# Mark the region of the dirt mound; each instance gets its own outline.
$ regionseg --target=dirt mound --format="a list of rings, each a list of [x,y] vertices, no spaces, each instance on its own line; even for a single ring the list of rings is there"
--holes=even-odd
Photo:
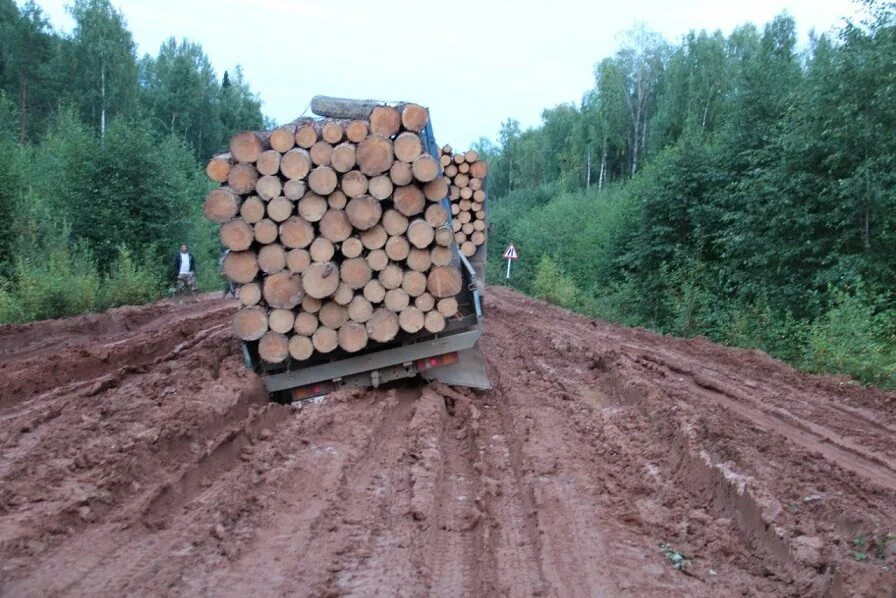
[[[896,402],[894,395],[858,387],[838,378],[805,376],[759,353],[727,349],[701,340],[681,341],[592,321],[497,288],[490,290],[484,349],[495,390],[480,394],[437,384],[334,393],[321,403],[299,409],[268,403],[259,379],[245,370],[227,326],[235,303],[209,298],[181,305],[169,302],[76,318],[0,329],[0,593],[7,595],[97,594],[500,595],[892,595],[896,582]]]

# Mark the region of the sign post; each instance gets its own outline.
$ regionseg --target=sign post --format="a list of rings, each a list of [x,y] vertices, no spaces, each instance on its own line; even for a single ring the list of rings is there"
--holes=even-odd
[[[511,242],[505,250],[502,257],[507,260],[507,268],[506,279],[509,279],[511,274],[511,265],[514,260],[518,260],[519,256],[514,244]]]

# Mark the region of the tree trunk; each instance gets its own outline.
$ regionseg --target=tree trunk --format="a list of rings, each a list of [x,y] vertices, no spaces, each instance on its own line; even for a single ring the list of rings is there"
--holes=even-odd
[[[239,210],[240,204],[239,196],[233,191],[225,187],[211,190],[206,196],[203,210],[206,217],[216,223],[221,224],[225,223],[235,217]]]
[[[370,195],[378,200],[386,200],[392,195],[394,187],[392,182],[388,175],[379,175],[369,180],[368,191]]]
[[[292,310],[284,309],[273,309],[268,316],[268,322],[270,330],[282,334],[290,333],[293,329],[295,321],[295,315]]]
[[[301,274],[312,264],[309,251],[302,249],[293,249],[286,254],[286,263],[287,269],[296,274]]]
[[[385,245],[385,252],[389,259],[394,262],[404,261],[408,257],[410,250],[410,246],[407,238],[402,235],[389,238]]]
[[[268,305],[273,308],[292,309],[300,304],[304,296],[303,286],[301,277],[288,271],[282,271],[277,273],[266,276],[262,286],[262,293],[265,300]]]
[[[367,283],[364,288],[363,291],[364,298],[368,300],[372,304],[377,304],[382,303],[386,291],[382,284],[378,280],[374,279]]]
[[[426,183],[434,180],[439,174],[440,170],[440,166],[437,160],[428,154],[424,154],[415,159],[412,164],[412,172],[415,178],[422,183]]]
[[[434,297],[439,298],[451,297],[457,295],[462,289],[462,278],[460,273],[456,268],[445,266],[437,266],[430,271],[427,282],[427,289]]]
[[[222,268],[224,275],[230,280],[236,283],[243,284],[251,282],[255,279],[259,271],[256,253],[249,251],[242,251],[238,252],[230,251],[223,261]]]
[[[423,328],[425,316],[423,312],[418,307],[407,307],[399,313],[399,325],[402,330],[412,334],[419,332]]]
[[[232,166],[231,156],[228,152],[214,157],[209,161],[206,167],[206,173],[209,179],[218,183],[223,183],[227,181],[230,170]]]
[[[247,194],[253,192],[258,178],[258,172],[254,164],[244,163],[238,163],[232,167],[228,175],[227,183],[230,188],[237,193],[242,194]]]
[[[264,202],[258,196],[250,196],[244,200],[239,211],[241,218],[248,223],[253,225],[260,221],[264,217],[266,209]]]
[[[285,125],[272,132],[269,138],[269,143],[272,149],[281,154],[286,153],[295,146],[296,142],[295,133],[296,135],[296,125]]]
[[[314,347],[312,341],[305,336],[293,336],[289,341],[289,353],[292,358],[299,361],[304,361],[311,357],[314,351]]]
[[[374,134],[369,136],[357,146],[356,157],[357,164],[362,173],[369,176],[376,176],[389,171],[394,161],[392,142],[388,138],[378,134]]]
[[[340,280],[339,268],[334,263],[315,263],[308,267],[302,274],[302,285],[306,293],[312,297],[318,299],[323,299],[333,294],[339,286]]]
[[[297,210],[300,216],[309,222],[319,222],[329,210],[327,200],[313,192],[307,192],[296,205]]]
[[[365,324],[369,338],[379,342],[387,342],[393,339],[397,335],[399,328],[399,323],[398,316],[393,312],[385,308],[380,308],[375,310],[371,317]]]
[[[322,236],[335,243],[340,243],[348,238],[352,232],[352,226],[344,210],[334,209],[328,209],[319,222],[319,229]]]
[[[268,330],[268,318],[266,310],[260,307],[244,307],[237,312],[232,321],[232,328],[236,337],[244,341],[253,341],[258,340],[263,337]]]
[[[372,268],[366,259],[362,257],[356,257],[344,260],[340,268],[340,275],[341,279],[346,285],[352,289],[362,289],[372,278]]]
[[[319,312],[317,317],[322,325],[333,330],[337,330],[348,321],[349,316],[347,310],[344,306],[340,305],[334,301],[329,301],[324,303]]]
[[[337,332],[326,327],[320,326],[315,332],[312,337],[312,343],[315,349],[320,353],[329,353],[336,349],[338,345],[338,341]]]
[[[364,248],[371,250],[379,249],[385,246],[388,239],[388,235],[382,225],[378,224],[360,234],[360,242]],[[350,257],[357,257],[355,256],[347,256]]]
[[[396,188],[393,194],[393,202],[395,209],[404,215],[409,217],[419,214],[423,212],[426,204],[425,196],[422,190],[416,185],[407,185]]]
[[[437,311],[430,311],[425,315],[424,326],[427,331],[434,334],[442,331],[445,327],[445,318]]]
[[[382,215],[382,210],[380,202],[376,199],[368,195],[354,198],[348,202],[345,211],[351,223],[356,229],[364,231],[369,229],[376,225],[380,220]]]
[[[258,348],[259,356],[264,362],[274,364],[281,363],[286,360],[289,355],[289,339],[283,334],[272,331],[268,331],[259,341]]]
[[[401,112],[401,122],[404,128],[409,131],[418,132],[422,131],[426,126],[429,119],[428,111],[420,105],[409,103],[403,106]]]
[[[365,348],[368,343],[368,335],[365,324],[356,322],[348,322],[339,329],[338,334],[338,341],[339,347],[349,353],[357,352]]]
[[[239,288],[239,299],[243,306],[250,306],[257,305],[261,299],[261,288],[259,284],[255,282],[252,282],[241,285]]]
[[[255,185],[255,191],[260,198],[267,201],[279,196],[283,191],[281,182],[278,176],[265,175],[259,178]]]
[[[395,140],[393,144],[394,154],[396,159],[403,162],[411,163],[423,154],[423,144],[418,134],[411,132],[402,132]]]
[[[307,311],[302,311],[296,315],[293,328],[296,334],[306,337],[310,337],[317,329],[319,325],[319,321],[316,315]]]
[[[407,233],[407,239],[413,246],[419,249],[423,249],[429,247],[432,243],[434,239],[434,227],[424,220],[414,220],[409,226]]]
[[[338,182],[337,174],[333,169],[328,166],[319,166],[312,170],[308,177],[308,187],[317,194],[325,196],[329,194],[335,190]]]
[[[355,322],[364,323],[373,315],[373,307],[370,301],[362,295],[355,295],[347,307],[350,320]]]
[[[254,240],[254,231],[253,227],[241,218],[236,218],[224,224],[220,228],[219,233],[222,245],[227,248],[234,251],[243,251],[249,249]]]
[[[417,271],[404,272],[404,275],[401,288],[411,297],[415,298],[426,292],[427,284],[427,278],[424,273]]]
[[[280,223],[285,221],[293,214],[294,204],[289,200],[284,197],[275,197],[267,203],[266,211],[268,218],[275,222]]]
[[[386,290],[391,290],[400,287],[403,281],[404,276],[404,272],[402,268],[396,264],[389,264],[379,273],[378,278],[379,281]]]
[[[275,222],[268,218],[264,218],[254,225],[254,233],[256,241],[261,244],[268,244],[277,240],[278,234],[278,227]]]
[[[322,263],[331,261],[335,254],[335,248],[333,243],[327,239],[322,237],[317,237],[311,244],[308,249],[312,262]]]
[[[309,152],[302,148],[292,148],[285,153],[281,158],[280,163],[280,172],[289,179],[297,180],[302,179],[307,175],[311,168],[312,162]]]
[[[315,234],[313,226],[303,218],[296,216],[291,216],[282,223],[279,228],[279,234],[280,240],[287,248],[304,248],[309,246],[313,240]]]
[[[331,165],[334,170],[340,173],[345,173],[351,170],[356,165],[356,146],[352,143],[341,143],[333,149],[331,156]]]
[[[386,106],[375,106],[369,114],[370,126],[371,134],[387,137],[391,137],[397,134],[401,127],[401,116],[398,110],[392,107]]]
[[[265,149],[265,143],[263,137],[259,133],[252,131],[244,131],[233,136],[230,140],[229,147],[233,159],[240,163],[255,163]]]
[[[262,152],[256,162],[256,167],[259,173],[263,175],[277,175],[280,169],[281,153],[273,149]]]
[[[410,299],[408,293],[400,288],[387,290],[384,299],[384,306],[391,311],[395,313],[399,313],[409,305]]]

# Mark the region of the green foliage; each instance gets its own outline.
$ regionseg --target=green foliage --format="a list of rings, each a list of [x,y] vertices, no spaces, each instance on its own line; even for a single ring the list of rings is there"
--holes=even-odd
[[[550,256],[544,255],[536,268],[535,277],[533,283],[533,292],[536,297],[562,307],[571,308],[576,306],[579,293],[574,283],[564,275],[561,270]]]
[[[118,257],[108,276],[104,280],[100,296],[99,307],[104,308],[132,304],[141,304],[157,299],[161,293],[161,283],[150,265],[137,263],[130,250],[123,246],[118,249]]]

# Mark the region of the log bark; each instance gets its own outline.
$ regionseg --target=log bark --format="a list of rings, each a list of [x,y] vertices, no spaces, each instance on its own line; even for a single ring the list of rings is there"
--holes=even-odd
[[[348,321],[348,315],[347,310],[344,306],[340,305],[334,301],[328,301],[323,304],[318,314],[318,318],[321,325],[334,330],[337,330]]]
[[[432,202],[438,202],[449,196],[449,187],[447,179],[444,177],[439,176],[425,184],[423,188],[426,199]]]
[[[234,191],[225,187],[222,187],[211,190],[206,196],[203,210],[206,217],[215,223],[222,224],[230,220],[235,217],[240,207],[240,198]]]
[[[423,144],[418,134],[411,132],[403,132],[397,136],[393,144],[394,155],[397,160],[410,163],[420,157],[423,152]]]
[[[403,281],[404,273],[401,267],[396,264],[390,264],[378,274],[378,279],[384,289],[389,290],[395,289],[400,287]]]
[[[403,127],[409,131],[419,132],[424,129],[429,119],[428,111],[422,106],[413,103],[409,103],[404,105],[401,111],[401,122]]]
[[[386,106],[376,106],[370,113],[369,119],[370,123],[370,133],[387,137],[391,137],[395,135],[399,132],[401,125],[401,116],[398,110],[392,107]]]
[[[387,291],[384,298],[384,306],[392,312],[399,313],[409,305],[410,299],[408,293],[400,288],[392,289]]]
[[[329,328],[321,326],[315,332],[312,336],[312,343],[316,351],[320,353],[330,353],[338,347],[338,341],[337,332]]]
[[[401,288],[411,297],[415,298],[426,292],[427,286],[427,278],[424,273],[416,271],[405,272],[403,279]]]
[[[435,299],[432,295],[427,292],[426,292],[415,298],[414,303],[416,307],[425,313],[434,309],[436,303]]]
[[[423,249],[429,247],[432,243],[434,239],[434,230],[432,225],[423,220],[418,219],[410,223],[407,233],[407,239],[413,246],[419,249]]]
[[[283,192],[284,196],[291,200],[296,201],[300,199],[306,192],[306,185],[303,180],[289,179],[283,183]]]
[[[294,180],[300,180],[307,176],[312,166],[312,161],[309,153],[306,149],[300,148],[293,148],[285,153],[281,158],[280,163],[280,171],[286,178]]]
[[[257,305],[261,299],[261,288],[259,284],[255,282],[250,282],[240,286],[238,296],[242,305],[247,306]]]
[[[259,357],[265,362],[275,364],[284,362],[289,357],[289,340],[284,334],[272,331],[268,331],[260,340],[258,346]]]
[[[374,279],[367,283],[363,290],[363,295],[370,303],[375,304],[383,303],[382,302],[385,296],[386,289],[383,286],[378,280]]]
[[[385,245],[385,252],[389,259],[394,262],[403,261],[408,257],[410,251],[410,247],[408,240],[405,236],[396,236],[389,238]]]
[[[423,312],[418,307],[407,307],[399,313],[399,325],[402,330],[412,334],[419,332],[423,328],[425,316]]]
[[[365,140],[358,144],[356,154],[356,160],[359,168],[362,173],[369,176],[375,176],[388,172],[394,162],[392,142],[386,137],[377,134],[368,136]]]
[[[393,339],[397,335],[399,328],[398,316],[393,312],[385,308],[380,308],[375,310],[371,317],[365,324],[369,338],[379,342],[387,342]]]
[[[282,185],[279,176],[266,175],[261,177],[256,181],[255,190],[258,196],[263,200],[268,201],[281,195],[282,191]]]
[[[359,257],[348,259],[342,262],[340,269],[340,277],[343,282],[352,289],[362,289],[372,278],[372,268],[365,258]]]
[[[312,191],[308,191],[297,203],[297,210],[300,216],[309,222],[319,222],[328,210],[328,204],[326,199]]]
[[[321,95],[317,95],[312,98],[310,105],[312,112],[320,116],[333,118],[356,119],[367,119],[375,107],[380,103],[372,100],[361,100],[341,98]]]
[[[379,272],[386,268],[389,264],[389,259],[385,251],[381,249],[377,249],[369,252],[365,259],[368,263],[373,271]]]
[[[330,166],[319,166],[311,171],[308,177],[308,187],[317,194],[324,196],[328,195],[335,190],[338,182],[337,174]]]
[[[347,139],[352,142],[357,144],[364,140],[369,135],[369,127],[366,120],[353,120],[346,125],[345,132]]]
[[[391,196],[394,188],[391,180],[388,175],[381,175],[371,178],[368,185],[368,191],[370,195],[378,200],[385,200]]]
[[[283,222],[293,215],[294,203],[284,197],[275,197],[267,203],[266,211],[268,218],[275,222]]]
[[[395,162],[390,168],[389,174],[390,178],[394,185],[401,186],[410,184],[413,180],[413,175],[410,164],[403,162]]]
[[[373,313],[373,307],[370,301],[362,295],[355,295],[347,307],[349,316],[350,319],[355,322],[364,323],[370,318]]]
[[[292,358],[298,361],[304,361],[311,357],[314,351],[314,347],[312,341],[305,336],[293,336],[289,341],[289,353]]]
[[[437,246],[431,249],[431,259],[433,267],[442,267],[447,266],[453,262],[454,256],[452,251],[449,247],[441,246]]]
[[[286,266],[286,254],[282,247],[278,244],[270,244],[262,247],[258,252],[256,260],[258,269],[267,274],[273,274],[282,271]]]
[[[345,211],[351,223],[356,229],[364,231],[369,229],[376,225],[380,220],[382,215],[382,209],[379,201],[368,195],[364,195],[350,200],[346,206]]]
[[[279,171],[281,157],[281,153],[273,149],[265,151],[261,154],[256,162],[256,167],[259,173],[263,175],[276,175]]]
[[[384,229],[389,236],[397,236],[405,233],[409,224],[408,218],[397,210],[393,209],[389,209],[383,214],[382,221],[382,225]]]
[[[331,144],[322,140],[317,142],[310,148],[309,152],[312,163],[317,166],[330,166],[333,147]]]
[[[309,149],[318,141],[318,135],[316,127],[312,123],[307,123],[298,126],[295,135],[295,142],[300,148]]]
[[[314,239],[315,235],[313,226],[306,220],[298,216],[291,216],[282,223],[279,228],[279,237],[284,246],[292,249],[308,247]]]
[[[437,311],[431,311],[425,314],[424,326],[428,332],[435,334],[445,329],[445,318]]]
[[[284,154],[294,147],[296,142],[295,138],[296,126],[292,124],[279,127],[272,132],[269,138],[269,143],[271,148],[281,154]]]
[[[228,175],[227,183],[230,188],[237,193],[244,195],[253,192],[258,178],[258,172],[254,165],[249,163],[238,163],[232,167]]]
[[[317,329],[319,325],[319,321],[316,315],[306,311],[302,311],[296,315],[293,328],[296,334],[307,337],[310,337]]]
[[[336,291],[332,296],[332,300],[338,304],[346,307],[352,300],[354,296],[354,290],[344,283],[340,283],[340,284]]]
[[[299,274],[303,273],[311,264],[311,260],[310,253],[304,249],[293,249],[286,254],[286,261],[287,269],[294,273]]]
[[[430,250],[413,248],[406,259],[407,266],[412,270],[421,273],[428,271],[431,265]]]
[[[340,282],[339,268],[334,263],[314,263],[305,270],[302,275],[302,285],[306,293],[312,297],[318,299],[323,299],[328,297],[336,291]]]
[[[234,251],[243,251],[249,249],[254,240],[254,231],[253,227],[241,218],[236,218],[226,223],[220,227],[219,233],[222,245],[227,248]]]
[[[265,205],[259,197],[255,196],[250,196],[244,200],[240,209],[240,217],[249,224],[254,224],[261,220],[265,214]]]
[[[334,148],[331,157],[331,165],[334,170],[340,173],[344,173],[349,171],[356,165],[356,146],[352,143],[341,143]]]
[[[378,224],[361,233],[360,238],[360,242],[364,248],[371,250],[379,249],[385,246],[388,239],[388,234],[382,225]],[[348,256],[352,258],[356,256]]]
[[[427,291],[437,298],[451,297],[457,295],[462,290],[462,278],[460,272],[455,268],[447,266],[437,266],[430,271],[427,281]]]
[[[282,309],[273,309],[268,316],[269,329],[280,334],[285,334],[293,330],[293,328],[295,321],[295,316],[292,310]]]
[[[319,229],[322,236],[335,243],[340,243],[348,238],[352,232],[352,226],[344,210],[333,209],[329,209],[320,220]]]
[[[208,178],[213,181],[219,183],[223,183],[227,181],[232,165],[231,155],[228,152],[214,157],[209,161],[206,167],[206,173]]]
[[[354,322],[348,322],[341,327],[338,332],[338,343],[340,348],[350,353],[358,352],[366,347],[368,343],[368,335],[365,324]]]
[[[347,258],[355,258],[361,256],[364,250],[364,245],[361,239],[357,237],[351,237],[342,242],[340,249],[343,256]]]
[[[283,271],[266,276],[262,285],[262,293],[265,301],[271,308],[292,309],[301,303],[304,296],[303,286],[301,277],[288,271]]]
[[[262,136],[253,131],[244,131],[233,136],[230,140],[229,146],[231,155],[235,161],[242,163],[254,163],[265,149],[265,144]]]
[[[442,205],[437,203],[429,205],[426,209],[424,217],[425,221],[432,227],[437,228],[446,224],[448,220],[448,213]]]
[[[322,263],[331,261],[335,253],[335,248],[333,243],[324,237],[317,237],[311,244],[308,251],[313,262]]]
[[[264,218],[254,225],[254,235],[257,242],[261,244],[268,244],[277,240],[278,234],[278,225],[272,220],[268,218]]]
[[[412,173],[417,180],[424,183],[434,180],[440,174],[440,166],[437,160],[428,154],[424,154],[415,159],[412,164]]]
[[[337,121],[331,121],[333,120],[325,122],[320,133],[323,140],[333,145],[337,144],[343,139],[344,131],[343,126]]]
[[[232,321],[232,329],[236,337],[244,341],[253,341],[258,340],[263,337],[268,330],[268,318],[266,310],[260,307],[244,307],[237,312]]]
[[[255,279],[259,271],[256,253],[249,251],[244,251],[238,252],[230,251],[223,261],[222,268],[224,275],[230,280],[236,283],[243,284],[251,282]]]
[[[426,204],[424,193],[417,185],[407,185],[396,188],[393,194],[393,203],[396,210],[407,216],[413,216],[423,212]]]

